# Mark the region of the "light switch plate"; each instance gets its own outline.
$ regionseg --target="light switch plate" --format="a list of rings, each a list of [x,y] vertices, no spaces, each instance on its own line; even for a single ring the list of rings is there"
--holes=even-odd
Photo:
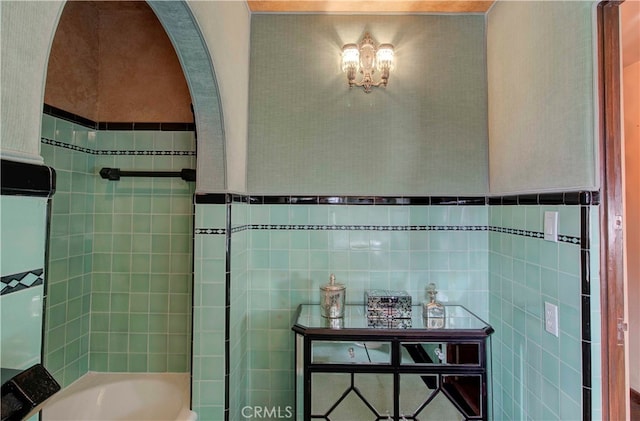
[[[558,310],[557,306],[548,302],[545,302],[545,319],[544,317],[545,325],[545,330],[550,333],[558,337]]]
[[[558,212],[550,211],[544,211],[544,240],[555,242],[559,241],[558,240]]]

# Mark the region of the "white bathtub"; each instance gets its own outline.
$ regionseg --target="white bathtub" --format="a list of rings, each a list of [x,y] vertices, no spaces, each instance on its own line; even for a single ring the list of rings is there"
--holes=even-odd
[[[89,372],[66,388],[52,397],[42,409],[43,421],[99,421],[111,421],[120,420],[141,421],[145,420],[154,421],[166,420],[177,421],[197,421],[197,414],[189,409],[189,373],[103,373]]]

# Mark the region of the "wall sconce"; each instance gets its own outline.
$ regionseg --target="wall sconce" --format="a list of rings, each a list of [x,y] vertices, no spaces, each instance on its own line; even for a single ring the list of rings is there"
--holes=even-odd
[[[387,86],[390,72],[393,68],[394,62],[394,48],[392,44],[380,44],[377,49],[369,33],[366,33],[359,44],[352,43],[344,45],[342,49],[342,70],[347,73],[348,82],[350,88],[354,86],[363,87],[366,93],[371,92],[371,87]],[[377,69],[381,73],[379,82],[374,82],[373,75]],[[355,81],[357,69],[363,75],[360,82]]]

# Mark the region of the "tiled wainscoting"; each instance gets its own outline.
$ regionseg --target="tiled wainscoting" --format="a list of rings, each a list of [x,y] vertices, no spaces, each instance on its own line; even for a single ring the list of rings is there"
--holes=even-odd
[[[546,417],[550,419],[582,418],[582,413],[599,413],[599,391],[593,391],[599,383],[599,339],[597,333],[600,301],[584,288],[585,282],[597,285],[597,278],[584,279],[585,267],[595,263],[589,256],[590,247],[597,251],[597,237],[584,214],[597,215],[597,200],[589,193],[528,196],[508,198],[331,198],[251,197],[226,194],[196,196],[196,273],[194,341],[194,382],[194,409],[205,419],[218,419],[226,409],[229,419],[242,419],[239,411],[243,406],[282,407],[294,405],[293,335],[290,329],[298,304],[318,302],[319,286],[327,282],[330,272],[347,285],[347,301],[361,303],[365,289],[380,288],[408,290],[416,304],[425,299],[425,286],[430,282],[437,283],[443,302],[463,304],[496,327],[493,342],[493,409],[495,417]],[[560,334],[558,338],[543,331],[542,310],[545,300],[559,306]],[[559,211],[559,243],[543,241],[542,220],[545,211]],[[224,384],[214,375],[224,371]]]

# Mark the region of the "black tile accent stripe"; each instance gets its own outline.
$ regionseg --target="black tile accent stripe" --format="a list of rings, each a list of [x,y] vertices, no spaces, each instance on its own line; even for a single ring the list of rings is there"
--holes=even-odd
[[[224,346],[225,352],[225,363],[224,386],[225,390],[224,403],[224,417],[225,421],[230,420],[230,398],[231,346],[230,342],[231,324],[231,290],[232,286],[231,277],[231,268],[232,242],[231,238],[232,220],[232,211],[231,213],[232,204],[230,200],[231,196],[227,195],[226,223],[225,227],[226,235],[225,241],[226,245],[225,264],[225,342]]]
[[[116,155],[125,156],[196,156],[196,151],[184,151],[162,150],[96,150],[66,143],[66,142],[59,141],[46,138],[41,138],[41,143],[63,148],[94,155],[105,155],[112,156]]]
[[[194,202],[197,204],[226,204],[228,200],[228,194],[222,193],[212,193],[200,194],[198,193],[194,195]]]
[[[150,131],[195,131],[195,124],[187,122],[109,122],[98,122],[50,105],[44,104],[43,109],[43,113],[61,119],[89,128],[99,130],[108,130],[117,131],[121,130],[136,131],[141,131],[145,130]]]
[[[83,126],[89,128],[97,129],[97,123],[92,120],[64,110],[50,105],[44,104],[43,109],[43,113],[48,115],[78,124]]]
[[[24,272],[3,276],[0,279],[0,295],[5,295],[39,285],[43,285],[43,276],[44,270],[41,268]]]
[[[309,195],[305,196],[275,195],[250,195],[232,194],[231,201],[250,204],[273,205],[375,205],[447,206],[475,206],[498,205],[599,205],[599,193],[587,191],[576,192],[534,194],[507,196],[338,196],[323,196]],[[199,202],[197,197],[196,203],[213,203],[211,202]],[[207,196],[207,194],[198,196]]]
[[[581,330],[582,386],[582,396],[583,420],[592,420],[592,381],[591,322],[591,297],[590,293],[591,289],[591,272],[590,268],[591,258],[590,248],[591,244],[590,213],[591,210],[589,206],[594,202],[599,203],[599,193],[581,192],[578,199],[581,205],[580,213],[581,235],[580,233],[581,297]]]
[[[598,205],[600,202],[600,196],[598,191],[579,191],[577,192],[563,192],[551,193],[529,194],[506,196],[494,196],[488,197],[487,203],[490,205]]]
[[[2,159],[0,163],[1,175],[0,174],[1,195],[17,195],[43,197],[50,197],[55,193],[56,181],[56,174],[54,169],[47,166],[6,160]]]

